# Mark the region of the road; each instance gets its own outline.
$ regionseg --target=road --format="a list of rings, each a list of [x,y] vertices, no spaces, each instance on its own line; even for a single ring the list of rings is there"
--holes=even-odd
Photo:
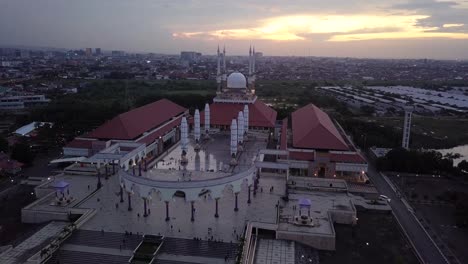
[[[391,200],[390,204],[395,215],[405,230],[416,249],[419,253],[425,264],[446,264],[448,263],[444,257],[439,251],[430,238],[419,224],[413,214],[408,210],[404,204],[396,195],[388,183],[382,177],[373,166],[369,163],[368,171],[368,175],[380,193],[388,196]]]

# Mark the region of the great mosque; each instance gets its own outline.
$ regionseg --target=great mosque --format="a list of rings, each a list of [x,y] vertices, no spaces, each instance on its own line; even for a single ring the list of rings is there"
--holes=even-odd
[[[354,225],[357,221],[356,204],[374,192],[363,192],[350,186],[361,185],[365,187],[367,163],[340,126],[315,105],[309,104],[293,112],[289,118],[277,120],[277,112],[256,96],[256,67],[255,48],[249,50],[247,77],[238,71],[228,73],[226,66],[226,51],[217,50],[217,96],[201,110],[197,109],[191,114],[187,109],[168,100],[163,99],[119,115],[92,131],[76,138],[63,148],[65,156],[59,162],[73,162],[62,172],[36,188],[37,201],[22,210],[22,220],[26,223],[55,223],[49,228],[64,235],[52,235],[55,246],[43,242],[38,253],[28,256],[31,263],[51,263],[58,259],[62,263],[72,263],[75,255],[78,260],[97,253],[101,260],[115,256],[115,263],[126,263],[139,257],[135,255],[141,243],[156,240],[159,246],[146,262],[131,263],[163,263],[183,263],[218,263],[239,261],[243,263],[268,263],[261,260],[271,253],[265,243],[278,243],[284,250],[277,263],[294,263],[294,248],[312,248],[320,250],[335,250],[335,238],[334,223]],[[177,248],[185,242],[196,249],[189,252]],[[85,244],[94,239],[102,239],[109,242]],[[141,241],[130,247],[125,239]],[[205,244],[212,247],[205,253],[199,247]],[[123,235],[123,243],[111,239]],[[189,257],[176,260],[175,256],[185,255]],[[216,255],[216,247],[223,252]]]

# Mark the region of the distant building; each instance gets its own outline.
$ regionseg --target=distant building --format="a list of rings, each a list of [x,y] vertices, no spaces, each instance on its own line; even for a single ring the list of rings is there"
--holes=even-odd
[[[201,53],[192,51],[182,51],[180,55],[180,59],[184,61],[190,61],[188,62],[198,61],[202,55]]]
[[[221,53],[218,48],[217,57],[217,96],[213,99],[213,103],[209,105],[211,118],[210,123],[211,127],[226,130],[230,128],[232,120],[237,117],[240,111],[244,111],[244,108],[248,108],[249,122],[247,129],[265,131],[273,131],[276,122],[277,112],[258,99],[255,93],[255,81],[256,77],[254,52],[249,51],[249,70],[247,78],[244,74],[238,72],[234,72],[228,75],[226,67],[226,55],[225,50]],[[205,124],[205,111],[201,111],[201,124]]]
[[[23,96],[12,96],[0,98],[0,110],[19,110],[24,109],[30,107],[46,105],[50,102],[50,99],[48,99],[43,95],[27,95]]]
[[[93,56],[92,55],[92,48],[86,48],[85,53],[87,57]]]
[[[112,56],[117,57],[126,55],[125,54],[125,52],[123,51],[114,50],[111,52]]]
[[[95,50],[95,54],[96,56],[100,56],[101,54],[101,48],[96,48]]]
[[[263,52],[256,52],[255,55],[256,58],[260,58],[263,57]]]
[[[15,130],[14,134],[20,136],[28,137],[35,136],[35,130],[40,127],[42,127],[45,125],[52,127],[53,125],[53,123],[47,122],[32,122],[28,124],[21,127],[16,130]]]
[[[21,50],[21,58],[29,58],[30,56],[30,51],[28,50]]]

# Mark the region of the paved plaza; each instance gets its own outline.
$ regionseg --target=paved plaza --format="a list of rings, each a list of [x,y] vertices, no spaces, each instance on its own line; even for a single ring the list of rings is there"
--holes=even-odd
[[[146,172],[142,172],[142,176],[156,180],[172,181],[197,180],[201,180],[217,178],[227,176],[233,173],[244,171],[252,167],[259,150],[266,148],[266,141],[253,137],[248,141],[244,142],[242,152],[239,152],[237,159],[238,164],[234,167],[229,165],[232,158],[229,150],[230,138],[228,134],[217,133],[219,134],[212,134],[209,139],[203,140],[200,144],[200,149],[197,153],[195,150],[196,142],[190,138],[186,155],[188,161],[185,165],[180,163],[182,152],[181,146],[178,145],[164,155]],[[135,170],[135,174],[139,173]]]
[[[160,234],[171,237],[191,238],[196,237],[204,239],[211,238],[227,242],[236,240],[242,234],[246,221],[254,221],[276,223],[276,205],[285,192],[285,178],[274,177],[262,177],[256,195],[251,194],[251,203],[247,204],[248,196],[246,184],[238,195],[238,211],[234,212],[235,202],[234,194],[226,189],[219,201],[219,217],[215,218],[215,200],[202,198],[194,203],[195,210],[194,221],[190,222],[191,212],[191,204],[181,197],[174,197],[169,204],[170,221],[165,221],[165,203],[154,196],[148,206],[150,213],[148,217],[143,217],[143,199],[139,198],[137,194],[132,196],[131,200],[132,206],[132,211],[128,211],[127,195],[124,195],[125,201],[120,204],[119,185],[117,177],[112,177],[104,183],[104,187],[90,199],[83,203],[80,207],[89,208],[94,208],[98,210],[97,214],[81,227],[84,229],[122,232],[126,231],[136,233]],[[74,176],[76,181],[85,176]],[[272,186],[274,191],[269,191]]]

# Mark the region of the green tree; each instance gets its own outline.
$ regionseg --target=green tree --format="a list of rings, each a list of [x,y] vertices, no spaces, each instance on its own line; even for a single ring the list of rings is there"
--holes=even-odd
[[[11,158],[23,163],[27,164],[31,164],[34,158],[34,155],[31,150],[29,145],[28,145],[24,143],[16,143],[12,148],[11,154]]]
[[[8,152],[9,148],[9,146],[8,142],[4,137],[0,137],[0,152]]]

